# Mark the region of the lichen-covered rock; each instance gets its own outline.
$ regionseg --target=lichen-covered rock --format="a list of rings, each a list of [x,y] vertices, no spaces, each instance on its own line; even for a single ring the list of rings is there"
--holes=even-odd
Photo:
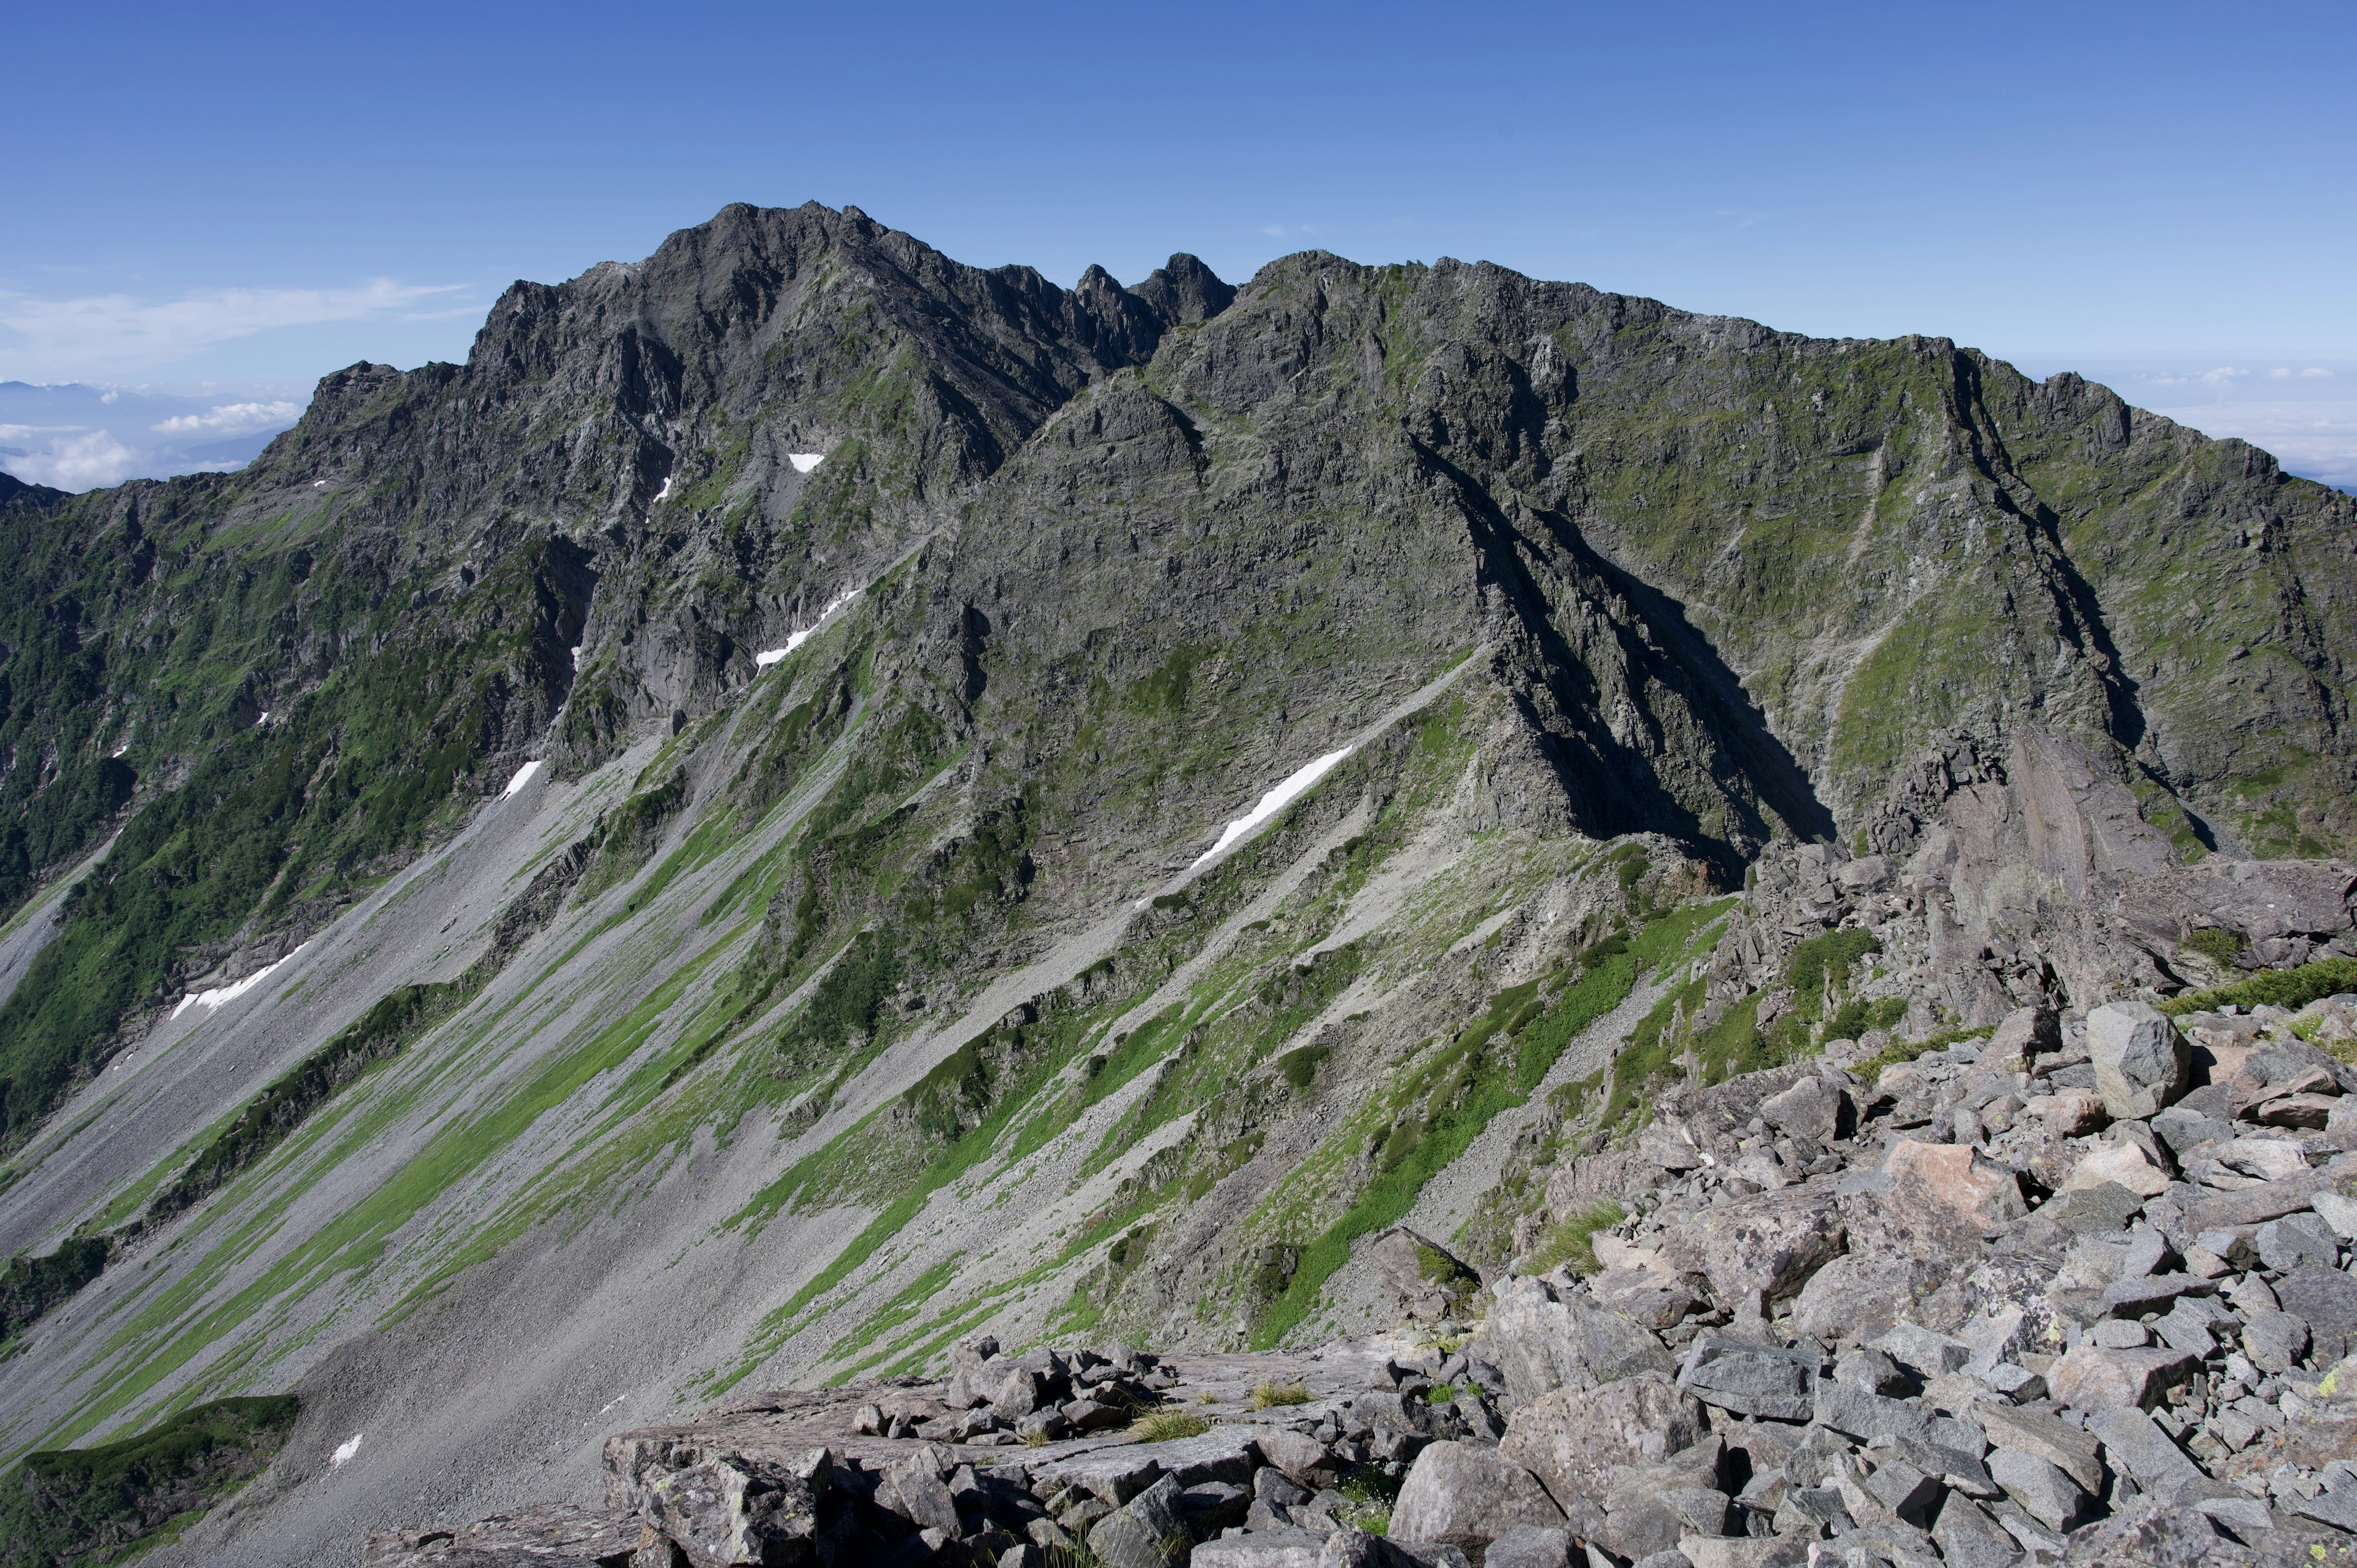
[[[2190,1086],[2192,1065],[2190,1047],[2168,1016],[2147,1002],[2112,1003],[2090,1011],[2086,1022],[2088,1049],[2094,1069],[2097,1089],[2113,1118],[2149,1118],[2171,1103]]]
[[[1571,1498],[1604,1499],[1615,1466],[1657,1465],[1701,1443],[1708,1423],[1701,1403],[1663,1373],[1648,1371],[1590,1389],[1564,1389],[1513,1411],[1499,1452],[1537,1477],[1559,1505],[1567,1507]]]
[[[1410,1469],[1393,1506],[1389,1534],[1401,1540],[1450,1542],[1477,1554],[1499,1535],[1518,1525],[1560,1530],[1566,1514],[1530,1471],[1496,1450],[1457,1442],[1440,1442],[1426,1446]]]
[[[1790,1188],[1706,1208],[1667,1234],[1663,1252],[1676,1267],[1704,1275],[1722,1303],[1738,1303],[1755,1290],[1773,1303],[1796,1295],[1818,1269],[1843,1251],[1846,1238],[1844,1218],[1831,1192]]]
[[[1510,1398],[1519,1403],[1533,1401],[1555,1389],[1593,1387],[1647,1370],[1672,1372],[1675,1361],[1658,1337],[1632,1320],[1597,1303],[1582,1289],[1558,1292],[1543,1280],[1522,1278],[1512,1281],[1491,1306],[1479,1335],[1467,1350],[1499,1369]]]

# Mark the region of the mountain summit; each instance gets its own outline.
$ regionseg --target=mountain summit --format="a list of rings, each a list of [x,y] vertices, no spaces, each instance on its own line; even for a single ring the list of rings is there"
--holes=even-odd
[[[186,1561],[354,1562],[368,1532],[599,1488],[604,1436],[759,1386],[948,1369],[953,1346],[1125,1341],[1173,1355],[1294,1350],[1394,1326],[1398,1225],[1462,1255],[1404,1299],[1462,1315],[1473,1273],[1501,1277],[1609,1185],[1598,1165],[1697,1091],[1856,1041],[1942,1050],[2027,1012],[2067,1033],[2090,1011],[2357,958],[2351,918],[2352,501],[2062,374],[2040,383],[1942,338],[1819,340],[1475,263],[1369,266],[1304,252],[1232,287],[1184,254],[1136,285],[966,267],[851,209],[730,207],[640,261],[506,291],[462,365],[350,367],[247,469],[69,496],[0,480],[0,1181],[2,1446],[31,1487],[95,1443],[201,1428],[211,1466],[135,1529],[58,1480],[91,1541],[126,1541],[260,1473],[165,1552]]]

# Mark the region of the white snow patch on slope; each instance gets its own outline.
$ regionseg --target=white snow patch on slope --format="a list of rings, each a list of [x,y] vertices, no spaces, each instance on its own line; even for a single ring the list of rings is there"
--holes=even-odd
[[[806,474],[813,470],[823,461],[823,454],[788,454],[790,462],[798,472]]]
[[[176,1019],[194,1005],[213,1011],[252,990],[309,945],[307,941],[280,960],[228,985],[185,995],[171,1015]]]
[[[759,651],[756,655],[757,669],[765,669],[781,660],[813,637],[836,611],[857,596],[862,590],[855,587],[845,591],[823,608],[819,616],[808,628],[791,634],[783,648]]]
[[[581,647],[576,645],[569,650],[571,668],[577,672],[580,665]]]
[[[659,503],[666,498],[672,489],[673,480],[672,476],[668,474],[650,505]]]
[[[1265,794],[1247,815],[1228,823],[1217,843],[1193,864],[1198,866],[1218,855],[1282,810],[1351,754],[1352,747],[1348,746],[1307,764]]]
[[[255,727],[265,725],[270,715],[270,711],[266,710],[261,712],[256,722]]]
[[[511,779],[502,791],[501,800],[509,799],[520,792],[543,767],[543,760],[534,759],[525,763]]]
[[[355,1457],[361,1447],[364,1434],[355,1433],[351,1437],[339,1446],[333,1453],[330,1459],[330,1469],[336,1469]]]

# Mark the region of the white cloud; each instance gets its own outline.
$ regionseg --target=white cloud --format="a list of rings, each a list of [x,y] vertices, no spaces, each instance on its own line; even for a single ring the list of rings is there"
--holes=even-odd
[[[150,428],[163,434],[246,433],[292,425],[300,415],[303,405],[292,401],[281,400],[265,403],[253,402],[217,405],[206,413],[173,416]]]
[[[2220,367],[2210,370],[2172,374],[2158,374],[2150,378],[2156,384],[2180,385],[2201,383],[2215,386],[2228,386],[2253,374],[2250,371],[2230,367]]]
[[[2302,378],[2333,379],[2333,372],[2325,369],[2315,367],[2310,367],[2302,370],[2299,373]]]
[[[117,484],[143,471],[143,456],[102,430],[77,434],[51,431],[34,432],[21,425],[0,425],[0,439],[22,439],[28,435],[42,434],[52,436],[44,449],[8,456],[6,470],[23,481],[74,491]]]
[[[50,301],[0,292],[0,373],[29,381],[56,376],[84,378],[113,371],[140,370],[176,361],[221,343],[275,328],[345,321],[393,313],[418,314],[410,308],[457,291],[457,285],[414,285],[381,278],[341,289],[228,289],[201,292],[169,301],[143,301],[123,294]]]

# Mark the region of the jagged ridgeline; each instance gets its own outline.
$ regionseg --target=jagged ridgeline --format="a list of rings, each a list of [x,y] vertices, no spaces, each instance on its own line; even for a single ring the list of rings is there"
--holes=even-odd
[[[608,1400],[927,1365],[980,1324],[1012,1340],[1098,1326],[1159,1342],[1297,1344],[1350,1321],[1365,1238],[1410,1215],[1515,1244],[1513,1216],[1476,1206],[1580,1104],[1639,1116],[1655,1076],[1748,1070],[1854,1028],[1971,1028],[2018,998],[1958,983],[1910,1018],[1876,944],[1727,910],[1763,850],[1803,843],[1842,861],[1950,830],[1889,803],[1928,747],[1953,760],[1942,787],[2083,818],[2095,869],[2346,853],[2356,832],[2343,716],[2357,574],[2351,499],[2061,375],[2041,384],[1942,339],[1819,341],[1470,263],[1370,267],[1308,252],[1232,287],[1183,254],[1137,285],[963,266],[857,212],[731,207],[641,261],[504,295],[463,366],[351,367],[248,469],[71,496],[0,484],[0,1250],[23,1258],[1,1451],[54,1450],[218,1397],[312,1390],[278,1468],[338,1493],[439,1472],[382,1414],[463,1409],[484,1452],[552,1444]],[[532,1348],[501,1355],[466,1323],[539,1324]],[[369,1458],[324,1467],[365,1415]]]

